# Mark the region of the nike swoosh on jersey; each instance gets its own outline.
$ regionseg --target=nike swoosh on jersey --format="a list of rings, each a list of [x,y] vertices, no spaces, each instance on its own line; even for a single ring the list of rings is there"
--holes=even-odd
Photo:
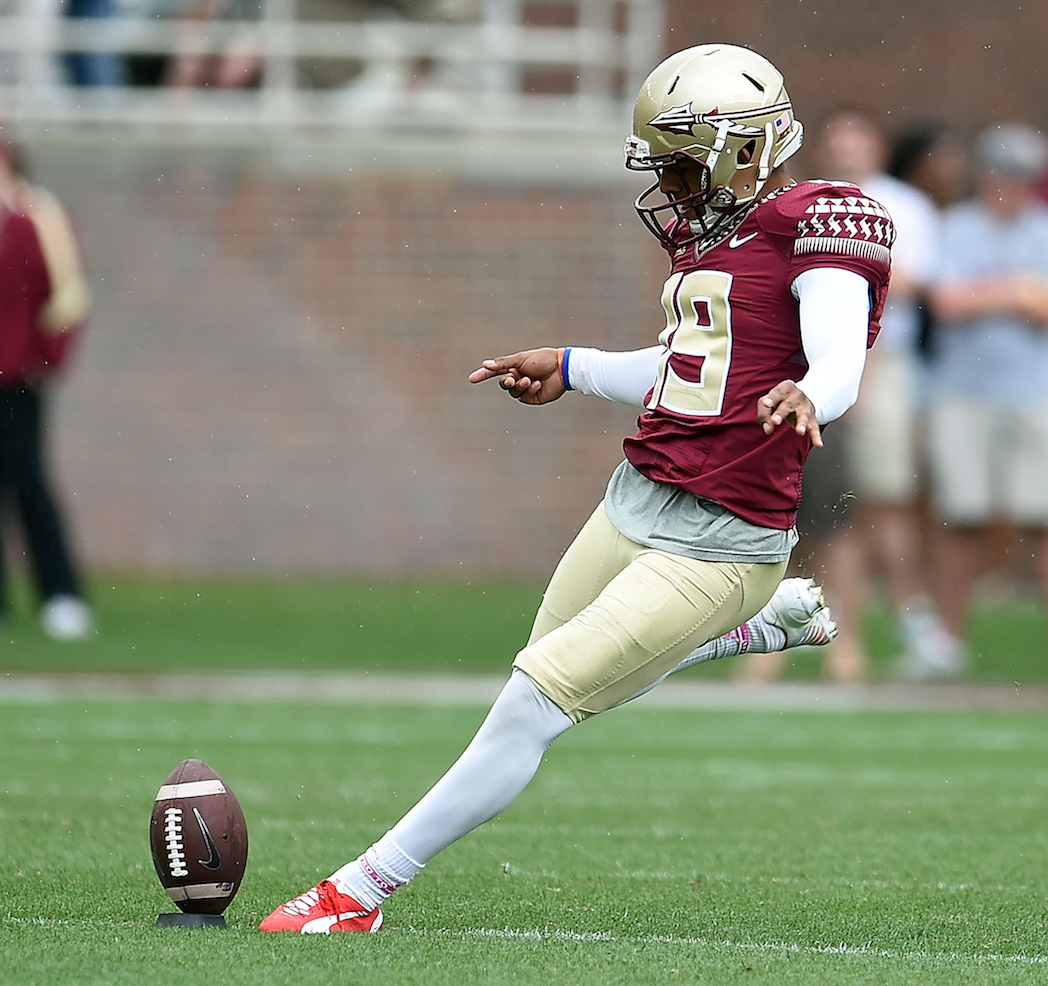
[[[729,248],[734,249],[743,245],[759,235],[759,231],[750,234],[740,239],[737,234],[733,236],[729,242]]]
[[[326,915],[307,922],[301,927],[301,933],[305,934],[316,933],[329,933],[331,928],[337,923],[344,920],[365,916],[368,912],[364,911],[352,911],[338,914]]]

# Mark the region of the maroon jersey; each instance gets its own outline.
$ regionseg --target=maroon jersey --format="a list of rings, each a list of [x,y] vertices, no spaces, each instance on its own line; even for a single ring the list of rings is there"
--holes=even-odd
[[[766,437],[756,417],[757,400],[785,379],[799,380],[808,369],[801,345],[798,302],[791,293],[791,284],[801,272],[816,267],[837,267],[858,273],[871,283],[870,346],[876,336],[887,291],[894,229],[886,209],[852,185],[811,180],[768,195],[732,233],[700,255],[695,244],[671,251],[673,267],[661,298],[668,322],[659,339],[668,348],[635,435],[624,441],[625,456],[644,476],[719,503],[750,523],[785,530],[795,525],[803,464],[811,446],[810,439],[782,426]]]
[[[41,311],[51,296],[50,278],[35,226],[28,216],[19,212],[11,212],[0,205],[0,387],[14,386],[53,370],[64,360],[74,335],[72,332],[49,333],[39,323]]]

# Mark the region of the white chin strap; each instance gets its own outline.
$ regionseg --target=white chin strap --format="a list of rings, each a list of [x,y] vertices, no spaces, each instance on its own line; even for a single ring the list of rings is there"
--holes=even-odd
[[[720,156],[726,145],[728,133],[731,124],[729,120],[723,119],[718,125],[717,132],[709,155],[706,161],[711,181]]]
[[[773,166],[781,165],[784,162],[798,150],[802,144],[804,128],[800,121],[794,121],[791,134],[788,140],[780,149],[773,162]]]
[[[771,174],[771,155],[775,139],[775,128],[772,122],[765,123],[765,140],[760,157],[757,178],[757,193],[761,188]]]
[[[771,174],[773,167],[771,158],[775,139],[774,123],[768,122],[765,126],[765,137],[758,164],[754,181],[754,188],[752,193],[744,198],[740,197],[740,204],[745,204],[754,200],[760,193]]]

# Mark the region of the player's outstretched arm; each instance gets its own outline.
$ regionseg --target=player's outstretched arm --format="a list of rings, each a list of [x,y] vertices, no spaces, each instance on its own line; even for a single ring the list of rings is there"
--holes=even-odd
[[[793,428],[798,435],[809,435],[813,445],[819,448],[824,447],[814,405],[793,380],[784,380],[758,401],[757,417],[766,435],[771,435],[780,426],[785,424]]]
[[[547,348],[527,351],[486,361],[469,376],[474,383],[498,376],[502,387],[518,399],[531,404],[545,403],[556,399],[567,390],[575,390],[584,395],[597,396],[609,401],[642,408],[656,378],[660,362],[666,354],[665,346],[658,345],[639,350],[625,351],[607,351],[586,347]]]
[[[559,352],[556,348],[543,347],[483,361],[481,366],[469,375],[470,383],[478,383],[495,378],[499,378],[499,385],[513,397],[526,404],[538,405],[554,401],[563,395],[566,390],[560,366]]]

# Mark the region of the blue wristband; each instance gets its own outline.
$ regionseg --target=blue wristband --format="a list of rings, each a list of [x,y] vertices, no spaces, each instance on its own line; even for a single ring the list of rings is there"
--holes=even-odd
[[[567,390],[573,389],[570,383],[569,366],[570,353],[571,351],[570,347],[565,347],[563,351],[563,356],[561,362],[561,374],[564,385]]]

